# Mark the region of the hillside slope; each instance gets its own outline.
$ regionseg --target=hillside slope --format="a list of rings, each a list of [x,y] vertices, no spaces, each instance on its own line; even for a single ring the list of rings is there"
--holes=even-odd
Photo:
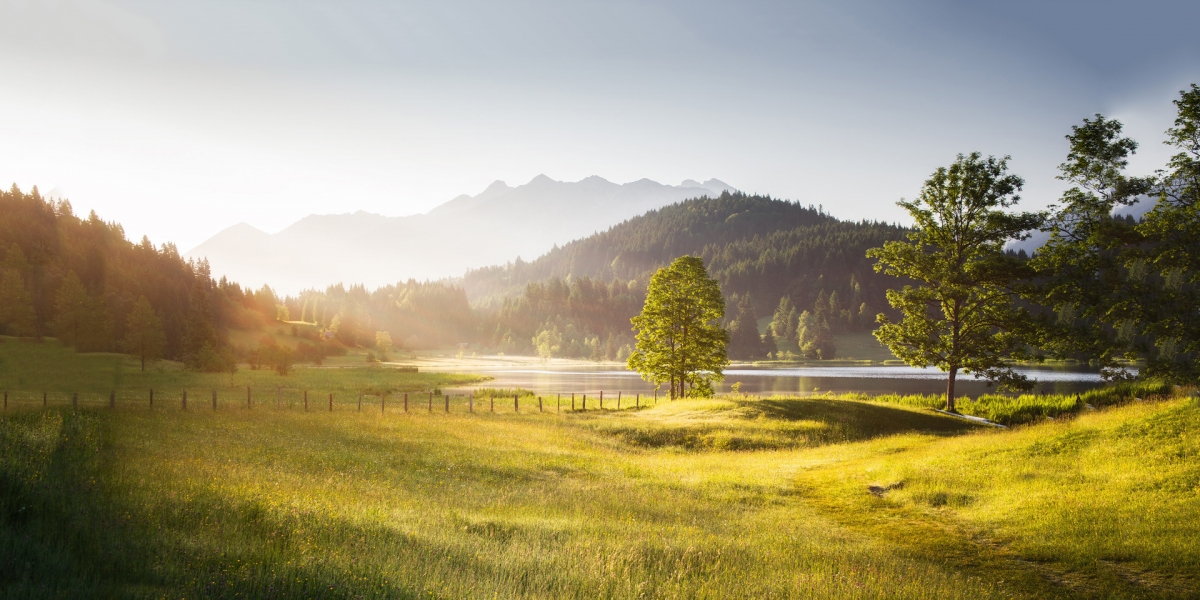
[[[727,296],[749,291],[762,302],[760,309],[769,311],[782,296],[789,295],[802,307],[815,301],[821,291],[874,300],[873,305],[881,307],[882,292],[889,278],[875,273],[865,250],[904,236],[906,229],[885,223],[842,221],[818,209],[768,197],[727,192],[716,198],[686,200],[628,220],[607,230],[559,247],[533,261],[472,270],[461,281],[473,303],[485,306],[521,293],[527,284],[554,278],[579,278],[646,282],[652,272],[681,255],[701,256]]]
[[[904,236],[905,229],[880,222],[843,222],[815,208],[766,197],[727,192],[718,197],[688,200],[633,218],[602,232],[555,249],[530,263],[521,261],[467,272],[460,282],[475,307],[495,310],[489,343],[508,352],[535,352],[533,338],[543,331],[552,330],[551,338],[561,337],[564,357],[620,358],[619,349],[632,343],[629,321],[641,308],[650,274],[681,255],[702,256],[711,275],[718,280],[728,301],[727,317],[731,322],[742,309],[755,318],[771,314],[784,298],[800,312],[807,310],[823,314],[834,333],[865,330],[887,306],[885,291],[896,279],[876,273],[865,251]],[[792,314],[787,336],[794,339],[796,315]],[[748,350],[747,357],[765,354],[767,349]],[[751,307],[741,302],[749,294]]]

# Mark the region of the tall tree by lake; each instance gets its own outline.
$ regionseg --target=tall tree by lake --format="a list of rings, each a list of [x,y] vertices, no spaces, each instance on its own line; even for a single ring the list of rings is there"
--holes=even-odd
[[[1025,261],[1004,252],[1004,244],[1011,239],[1025,239],[1045,218],[1037,213],[1011,213],[1004,211],[1018,203],[1023,180],[1007,171],[1007,159],[983,158],[978,152],[958,157],[953,164],[936,170],[915,200],[897,203],[908,211],[916,225],[906,241],[892,241],[867,253],[878,260],[875,270],[910,279],[916,283],[886,292],[889,303],[903,314],[900,320],[894,322],[881,313],[875,336],[898,357],[913,366],[935,366],[947,373],[946,410],[955,411],[955,381],[959,371],[977,374],[1008,389],[1028,388],[1029,381],[1011,368],[1010,359],[1024,357],[1033,322],[1028,312],[1016,306],[1018,285],[1032,274]]]
[[[656,384],[669,383],[671,399],[686,396],[708,397],[714,394],[712,382],[723,379],[722,370],[728,365],[727,350],[729,335],[719,324],[725,313],[725,305],[718,282],[709,276],[701,259],[693,255],[676,258],[669,266],[660,269],[651,277],[643,311],[631,320],[636,331],[637,347],[627,362],[630,369],[639,372],[643,378]]]

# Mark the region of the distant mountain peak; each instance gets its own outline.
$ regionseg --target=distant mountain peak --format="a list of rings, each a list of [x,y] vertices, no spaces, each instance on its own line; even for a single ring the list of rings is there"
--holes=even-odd
[[[276,234],[266,234],[246,224],[235,225],[187,253],[190,258],[208,257],[214,272],[255,287],[265,281],[286,294],[310,287],[321,288],[338,281],[379,286],[405,279],[452,277],[489,264],[503,264],[518,256],[538,256],[555,247],[608,228],[640,214],[700,196],[718,197],[730,187],[716,180],[697,185],[664,185],[645,178],[620,185],[595,174],[575,182],[557,181],[541,173],[526,184],[514,186],[498,179],[475,195],[461,195],[423,214],[404,217],[386,217],[362,211],[328,215],[309,215]]]
[[[496,180],[485,189],[483,193],[485,194],[492,193],[507,191],[513,189],[509,186],[502,180]]]

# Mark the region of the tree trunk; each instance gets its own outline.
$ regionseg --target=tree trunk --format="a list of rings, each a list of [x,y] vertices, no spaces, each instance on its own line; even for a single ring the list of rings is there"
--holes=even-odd
[[[948,373],[948,377],[946,399],[946,410],[952,413],[956,413],[955,394],[955,383],[958,367],[952,367]]]

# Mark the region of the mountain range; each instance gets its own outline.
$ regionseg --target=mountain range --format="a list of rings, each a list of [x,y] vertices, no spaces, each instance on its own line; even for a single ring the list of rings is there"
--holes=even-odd
[[[644,179],[620,185],[594,175],[577,182],[561,182],[540,174],[528,183],[513,188],[498,180],[475,196],[461,195],[421,215],[390,217],[361,211],[347,214],[311,215],[272,235],[244,223],[229,227],[185,254],[187,258],[208,260],[213,274],[253,287],[267,282],[278,291],[289,294],[339,283],[363,284],[371,288],[410,279],[423,280],[462,276],[468,269],[540,256],[557,246],[602,231],[624,220],[686,199],[718,196],[735,188],[714,178],[702,183],[687,179],[677,187]]]

